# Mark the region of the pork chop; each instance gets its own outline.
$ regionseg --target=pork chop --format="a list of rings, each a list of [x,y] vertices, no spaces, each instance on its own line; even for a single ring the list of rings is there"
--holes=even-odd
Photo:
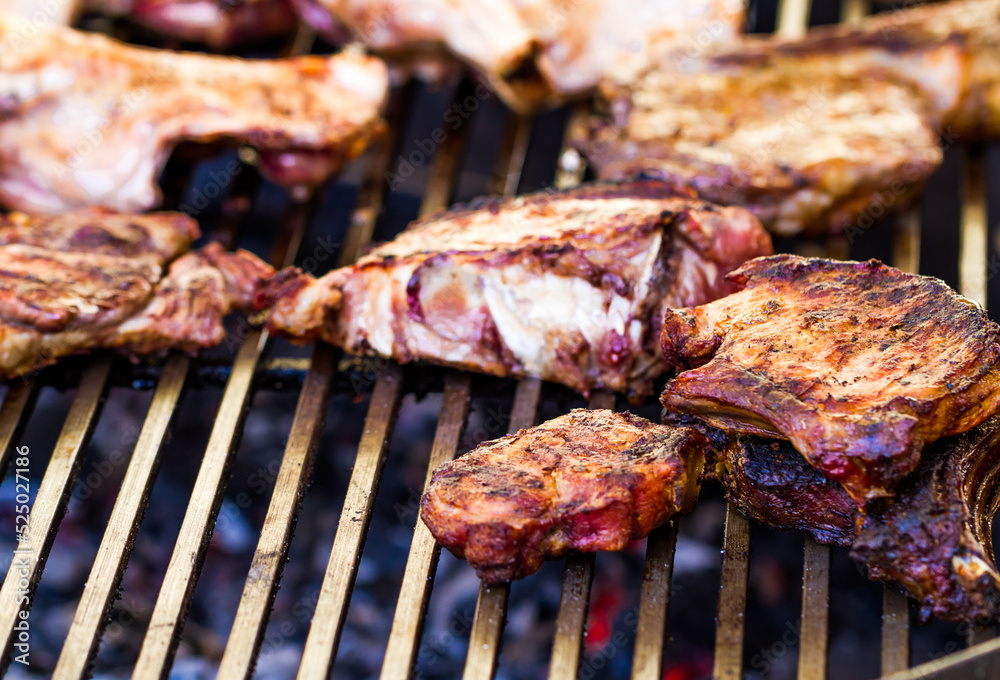
[[[695,428],[661,426],[632,415],[603,410],[578,409],[533,428],[479,445],[475,450],[435,470],[421,501],[421,518],[440,543],[473,566],[484,581],[493,584],[523,577],[537,571],[545,559],[555,559],[571,551],[620,550],[677,514],[689,511],[697,498],[704,453],[708,443]]]
[[[984,421],[1000,407],[1000,329],[979,306],[933,278],[906,273],[875,261],[846,262],[781,255],[753,260],[728,276],[742,291],[694,309],[675,309],[666,314],[661,341],[668,365],[681,372],[667,384],[660,400],[669,410],[697,415],[726,430],[788,439],[822,473],[842,484],[859,504],[890,494],[895,485],[918,465],[923,446],[942,437],[963,433]]]

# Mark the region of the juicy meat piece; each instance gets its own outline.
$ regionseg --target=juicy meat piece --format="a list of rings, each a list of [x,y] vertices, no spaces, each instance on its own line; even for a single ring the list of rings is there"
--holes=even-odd
[[[479,445],[475,450],[435,470],[421,501],[421,517],[437,540],[456,555],[466,559],[484,581],[492,584],[523,577],[537,571],[545,559],[557,558],[571,551],[622,550],[630,541],[643,537],[678,513],[689,512],[697,498],[706,440],[695,428],[661,426],[632,415],[604,410],[577,410],[533,428]]]
[[[753,260],[728,276],[742,291],[697,308],[670,310],[665,319],[661,341],[668,365],[682,372],[665,386],[661,401],[669,410],[697,415],[724,429],[787,439],[818,469],[843,484],[859,504],[889,494],[901,478],[916,467],[924,445],[942,437],[967,431],[995,413],[1000,405],[1000,330],[975,303],[958,295],[939,280],[902,272],[877,262],[844,262],[781,255]]]
[[[992,542],[992,524],[997,512],[996,471],[1000,462],[1000,417],[995,416],[965,434],[939,440],[925,448],[918,467],[899,484],[893,496],[882,500],[861,513],[843,488],[810,466],[787,441],[770,440],[750,435],[730,436],[714,430],[712,452],[706,459],[706,472],[726,485],[728,499],[753,519],[782,528],[796,528],[810,532],[819,542],[853,546],[852,555],[866,565],[871,579],[899,584],[920,603],[920,619],[935,617],[951,621],[984,623],[1000,619],[1000,573],[996,568]]]
[[[146,209],[158,203],[155,179],[174,146],[181,141],[239,140],[270,155],[303,152],[316,177],[303,177],[294,163],[264,165],[279,171],[276,181],[317,182],[362,151],[371,136],[382,128],[378,113],[387,93],[387,74],[382,61],[354,54],[259,61],[131,47],[98,35],[58,27],[40,30],[30,39],[23,38],[12,25],[0,18],[0,40],[17,48],[0,51],[0,204],[34,213],[57,213],[96,203],[131,211]],[[325,154],[326,163],[316,164],[315,154]]]
[[[736,45],[714,45],[697,52],[669,50],[657,58],[655,68],[621,70],[601,86],[606,112],[574,132],[576,143],[604,178],[616,179],[641,173],[691,184],[705,200],[748,207],[775,233],[861,231],[888,211],[904,208],[941,161],[940,135],[951,145],[957,136],[1000,132],[1000,0],[973,0],[913,9],[872,18],[848,28],[817,29],[800,39],[747,39]]]
[[[648,394],[652,380],[665,366],[655,340],[665,308],[706,302],[734,289],[723,276],[750,257],[771,252],[770,239],[748,211],[719,207],[680,194],[664,183],[646,181],[616,185],[601,184],[504,200],[493,199],[426,218],[349,267],[336,270],[319,279],[292,268],[278,275],[261,300],[260,307],[273,306],[269,326],[277,332],[304,340],[322,339],[354,353],[377,353],[400,361],[425,360],[501,376],[538,376],[586,393],[596,388]]]
[[[87,10],[114,16],[123,16],[157,33],[185,41],[205,44],[216,50],[225,50],[233,46],[291,34],[297,26],[297,16],[287,0],[83,0]]]
[[[740,33],[744,16],[741,0],[572,0],[411,0],[294,0],[305,20],[336,42],[350,33],[387,57],[426,60],[450,52],[480,73],[513,109],[525,112],[591,92],[614,64],[629,65],[645,64],[653,52],[664,43],[674,43],[695,51],[709,42],[732,39]]]
[[[112,346],[136,355],[173,348],[189,351],[218,344],[224,339],[223,317],[235,308],[248,308],[265,280],[274,274],[272,269],[247,252],[227,253],[216,243],[174,260],[165,278],[162,273],[168,262],[184,252],[198,233],[194,222],[182,215],[169,213],[127,216],[94,209],[52,218],[33,218],[17,214],[0,219],[0,378],[7,379],[53,363],[60,357]]]
[[[1000,418],[994,417],[972,430],[959,436],[940,440],[923,451],[921,465],[898,486],[896,497],[867,510],[851,554],[867,564],[870,578],[900,583],[920,604],[920,616],[924,621],[932,616],[955,621],[995,622],[1000,619],[1000,575],[995,564],[992,542],[993,521],[998,509],[997,474],[1000,464]]]

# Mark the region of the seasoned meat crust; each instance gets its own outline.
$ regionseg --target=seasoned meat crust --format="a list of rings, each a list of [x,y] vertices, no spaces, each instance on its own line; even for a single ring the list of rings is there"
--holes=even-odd
[[[13,22],[0,17],[0,41],[12,48],[0,51],[0,204],[34,214],[63,212],[90,205],[105,205],[124,211],[145,210],[159,201],[155,180],[175,145],[182,142],[240,141],[260,151],[261,168],[278,183],[294,185],[322,182],[345,161],[360,154],[373,134],[381,130],[379,111],[387,94],[388,76],[382,61],[346,52],[334,56],[255,61],[129,46],[99,35],[49,25],[26,39]],[[223,187],[233,178],[228,174],[212,180]]]
[[[491,585],[537,572],[544,559],[554,559],[574,550],[587,552],[622,549],[677,514],[689,511],[697,498],[706,440],[695,428],[661,426],[632,415],[603,410],[578,409],[533,428],[479,445],[475,450],[436,469],[421,501],[421,518],[439,542],[474,567],[482,579]]]
[[[646,64],[665,42],[699,50],[708,42],[733,40],[742,30],[744,15],[742,0],[516,0],[335,0],[295,0],[304,20],[335,41],[343,40],[347,32],[392,60],[438,60],[449,51],[478,72],[515,111],[528,112],[591,92],[609,70]]]
[[[53,363],[60,357],[111,346],[136,356],[170,348],[191,351],[220,343],[224,337],[223,318],[235,308],[249,309],[264,280],[273,276],[274,270],[247,252],[226,253],[217,243],[177,258],[162,275],[169,262],[186,250],[198,233],[195,222],[180,214],[119,215],[100,208],[49,218],[17,214],[0,218],[0,379],[7,379]]]
[[[699,415],[718,427],[740,432],[785,438],[814,466],[843,485],[859,504],[890,493],[901,478],[917,466],[923,446],[942,437],[967,431],[996,412],[1000,401],[997,364],[1000,359],[1000,330],[975,303],[958,295],[938,279],[908,274],[876,262],[844,262],[780,255],[751,261],[728,276],[744,290],[695,309],[676,309],[666,314],[661,341],[668,365],[681,372],[665,386],[661,401],[669,410]]]
[[[784,235],[863,229],[890,210],[904,209],[941,162],[940,136],[950,145],[958,137],[994,135],[1000,131],[1000,0],[969,0],[944,3],[880,15],[851,26],[813,30],[800,39],[748,38],[736,44],[707,45],[702,51],[669,50],[659,56],[653,68],[620,71],[601,84],[605,112],[574,132],[575,141],[603,178],[616,179],[643,174],[691,184],[705,200],[750,208],[770,231]]]
[[[644,395],[664,365],[655,341],[665,307],[704,303],[734,289],[723,276],[749,258],[771,252],[770,239],[750,213],[697,201],[660,182],[646,181],[616,185],[600,184],[506,200],[494,199],[426,218],[354,264],[317,279],[296,269],[281,272],[262,297],[259,307],[273,306],[268,326],[277,332],[303,340],[322,339],[354,353],[377,353],[403,362],[423,360],[501,376],[540,376],[585,393],[602,388]]]

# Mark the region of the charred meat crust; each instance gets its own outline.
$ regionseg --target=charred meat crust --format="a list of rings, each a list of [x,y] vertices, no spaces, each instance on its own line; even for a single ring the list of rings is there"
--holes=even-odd
[[[706,477],[724,484],[729,502],[754,519],[779,528],[804,530],[821,543],[852,546],[852,556],[866,565],[871,579],[898,584],[920,603],[920,619],[938,618],[949,621],[990,623],[1000,619],[1000,574],[996,568],[992,542],[992,525],[997,512],[1000,471],[1000,417],[995,416],[966,433],[938,440],[924,449],[919,466],[900,483],[892,497],[879,500],[862,513],[841,485],[817,472],[788,442],[745,435],[732,436],[688,418],[667,414],[668,422],[696,427],[713,442],[706,460]]]
[[[602,410],[576,410],[536,427],[483,444],[461,458],[436,469],[421,501],[421,517],[439,543],[469,562],[487,583],[498,583],[534,573],[544,560],[556,558],[572,551],[620,550],[678,513],[689,511],[697,497],[707,439],[694,428],[661,426],[632,415]]]
[[[605,388],[643,396],[664,365],[655,341],[664,307],[709,300],[734,289],[723,275],[754,255],[771,253],[770,239],[751,215],[740,209],[718,207],[690,197],[669,184],[648,180],[621,184],[601,184],[510,199],[488,199],[421,220],[391,242],[378,247],[353,266],[336,270],[317,280],[298,271],[281,275],[262,295],[261,304],[274,303],[268,323],[274,331],[300,339],[320,338],[354,353],[378,353],[403,361],[421,360],[508,377],[533,375],[564,384],[583,393]]]
[[[877,262],[849,263],[781,255],[752,261],[729,275],[744,290],[695,309],[670,310],[666,316],[661,341],[668,365],[681,371],[665,388],[661,400],[668,409],[700,415],[719,427],[751,434],[787,437],[811,464],[844,485],[859,504],[890,494],[895,484],[916,467],[923,445],[970,429],[994,413],[1000,404],[1000,328],[977,306],[936,279],[905,273]]]
[[[726,437],[725,446],[718,452],[714,475],[727,489],[727,499],[750,516],[766,524],[783,528],[796,528],[809,533],[820,544],[850,546],[854,537],[857,506],[839,483],[829,479],[810,465],[788,442],[746,435]]]
[[[995,622],[1000,619],[1000,575],[995,564],[992,542],[992,524],[997,512],[997,471],[1000,467],[1000,418],[994,417],[965,434],[940,440],[925,449],[920,465],[898,487],[896,497],[879,502],[863,515],[852,555],[867,564],[870,578],[900,583],[920,604],[920,618],[926,620],[932,616],[955,621]]]

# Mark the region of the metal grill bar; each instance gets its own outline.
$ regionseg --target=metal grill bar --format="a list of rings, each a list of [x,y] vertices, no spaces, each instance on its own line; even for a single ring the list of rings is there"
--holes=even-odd
[[[181,628],[207,548],[213,524],[218,513],[229,466],[238,442],[248,408],[254,372],[266,341],[266,334],[254,330],[240,349],[219,409],[176,543],[152,614],[133,677],[145,679],[162,678],[168,675]]]
[[[146,504],[159,463],[162,444],[181,397],[191,361],[186,356],[174,355],[166,363],[137,442],[89,576],[54,673],[55,678],[83,678],[100,644],[100,636],[107,621],[107,615],[114,602],[114,593],[122,575],[139,527],[141,513]]]
[[[636,634],[635,649],[631,676],[633,680],[661,680],[663,676],[663,651],[677,534],[677,520],[673,520],[650,534],[647,545]]]
[[[987,305],[987,276],[988,242],[987,208],[985,188],[985,160],[983,147],[976,145],[965,149],[963,160],[963,195],[960,249],[960,290],[963,295],[979,303],[985,309]],[[994,638],[996,634],[995,625],[982,625],[973,623],[969,628],[967,642],[971,647]]]
[[[854,23],[864,18],[870,11],[870,0],[843,0],[841,11],[841,21],[844,23]]]
[[[0,640],[5,651],[4,664],[9,663],[14,630],[22,608],[30,602],[43,570],[45,561],[54,541],[57,528],[66,508],[88,442],[96,424],[108,385],[108,378],[113,361],[111,356],[103,355],[95,358],[86,370],[46,469],[45,473],[30,511],[29,518],[0,591]]]
[[[800,653],[798,675],[799,680],[825,680],[827,673],[827,654],[829,637],[828,616],[830,581],[830,548],[815,542],[812,538],[807,536],[805,542],[802,607],[802,617],[800,633]]]
[[[441,548],[425,524],[418,518],[416,524],[381,674],[383,680],[406,680],[410,675],[415,661],[426,609]],[[455,457],[465,425],[471,393],[469,376],[461,374],[448,374],[436,434],[429,461],[424,487],[428,484],[435,469]]]
[[[960,290],[961,294],[977,302],[985,308],[987,303],[986,285],[987,281],[988,237],[985,189],[985,161],[982,147],[974,146],[967,148],[963,158],[963,181],[964,193],[963,197],[960,248]]]
[[[247,678],[252,674],[287,553],[294,519],[298,513],[312,467],[315,450],[325,422],[329,401],[330,385],[336,366],[336,352],[328,345],[319,342],[313,351],[312,362],[297,406],[284,456],[276,479],[272,497],[229,638],[219,669],[219,678]]]
[[[909,665],[910,648],[909,627],[909,602],[907,596],[896,586],[886,584],[883,589],[882,645],[881,666],[883,675],[905,670]]]
[[[0,408],[0,473],[6,471],[11,458],[11,443],[18,439],[34,406],[37,395],[36,381],[31,377],[26,377],[11,384]]]
[[[746,594],[750,554],[750,526],[748,521],[734,506],[728,505],[727,509],[718,611],[713,680],[739,680],[742,675]]]
[[[372,395],[363,433],[333,546],[304,650],[298,678],[327,677],[336,651],[360,557],[361,548],[371,515],[371,510],[398,408],[402,389],[402,373],[397,364],[390,364],[380,372]]]
[[[571,555],[566,559],[560,603],[556,623],[556,636],[554,641],[549,674],[550,680],[564,679],[575,680],[578,674],[580,658],[583,647],[590,594],[594,573],[595,553],[577,553]],[[615,395],[601,392],[596,394],[590,399],[590,409],[615,409]]]
[[[464,680],[490,680],[494,675],[499,657],[501,638],[504,626],[511,585],[505,583],[494,586],[480,585],[464,672]],[[536,421],[542,383],[536,378],[527,378],[518,383],[508,430],[511,434],[534,425]]]
[[[808,26],[811,0],[782,0],[779,4],[777,35],[784,38],[796,38],[804,35]]]

